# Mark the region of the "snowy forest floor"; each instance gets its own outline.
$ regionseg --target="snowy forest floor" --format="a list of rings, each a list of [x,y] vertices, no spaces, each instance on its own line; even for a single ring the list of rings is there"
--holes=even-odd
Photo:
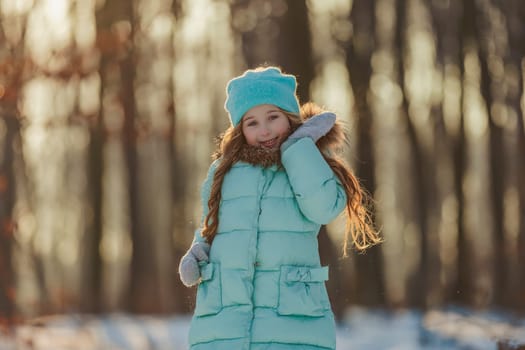
[[[377,309],[351,308],[337,329],[337,350],[367,350],[470,349],[474,350],[497,349],[525,349],[525,317],[499,311],[474,311],[455,307],[446,309],[423,312],[411,310],[389,311]],[[113,314],[104,316],[84,315],[59,315],[40,318],[19,326],[10,333],[0,331],[0,350],[27,350],[32,349],[43,350],[96,350],[101,349],[132,350],[180,350],[187,349],[187,335],[189,327],[190,315],[175,315],[168,317],[140,316],[124,314]]]

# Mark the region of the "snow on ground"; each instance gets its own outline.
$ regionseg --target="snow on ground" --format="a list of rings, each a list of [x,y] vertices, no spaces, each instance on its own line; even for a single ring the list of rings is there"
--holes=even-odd
[[[420,349],[429,350],[468,350],[496,350],[498,340],[512,339],[525,344],[525,321],[501,312],[478,313],[458,308],[430,311],[425,314],[411,310],[391,311],[354,308],[349,311],[347,316],[338,330],[338,349],[349,350],[379,349],[384,350],[416,350]]]
[[[458,308],[431,311],[424,314],[412,310],[392,311],[351,308],[337,329],[337,350],[346,350],[496,350],[498,340],[511,339],[518,343],[525,344],[525,320],[502,312],[475,312]],[[96,350],[100,349],[131,350],[184,350],[188,348],[187,339],[190,315],[177,315],[170,317],[136,316],[121,314],[113,314],[101,317],[82,315],[65,315],[44,317],[18,327],[11,337],[0,334],[0,350],[27,350],[31,349],[44,350]]]

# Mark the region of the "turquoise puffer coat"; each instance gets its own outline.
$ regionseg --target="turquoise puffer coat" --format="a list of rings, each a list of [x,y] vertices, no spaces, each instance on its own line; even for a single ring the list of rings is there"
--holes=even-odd
[[[320,226],[333,220],[346,206],[346,195],[341,184],[311,139],[304,137],[284,151],[281,157],[283,167],[274,166],[266,168],[242,162],[235,163],[223,181],[218,233],[211,246],[209,263],[201,266],[201,281],[197,290],[196,306],[190,329],[189,341],[192,350],[306,350],[335,349],[335,324],[325,285],[328,275],[328,268],[320,265],[317,236]],[[202,189],[203,203],[207,203],[216,162],[211,167]],[[204,240],[197,229],[195,240]]]

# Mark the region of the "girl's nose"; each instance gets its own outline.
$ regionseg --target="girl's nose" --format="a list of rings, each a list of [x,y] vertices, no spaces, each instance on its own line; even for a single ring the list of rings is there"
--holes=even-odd
[[[261,134],[263,135],[267,135],[271,133],[271,131],[269,127],[265,125],[263,126],[262,126],[261,130]]]

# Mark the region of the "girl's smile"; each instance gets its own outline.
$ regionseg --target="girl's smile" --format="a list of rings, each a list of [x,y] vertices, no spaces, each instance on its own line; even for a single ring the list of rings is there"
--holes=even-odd
[[[269,141],[260,142],[260,145],[267,148],[274,148],[278,145],[279,137],[275,137],[275,138],[268,140]]]
[[[288,118],[285,113],[275,106],[270,104],[266,104],[256,106],[249,110],[242,118],[242,131],[247,143],[250,145],[263,147],[272,149],[279,147],[286,137],[290,128],[290,124]]]

